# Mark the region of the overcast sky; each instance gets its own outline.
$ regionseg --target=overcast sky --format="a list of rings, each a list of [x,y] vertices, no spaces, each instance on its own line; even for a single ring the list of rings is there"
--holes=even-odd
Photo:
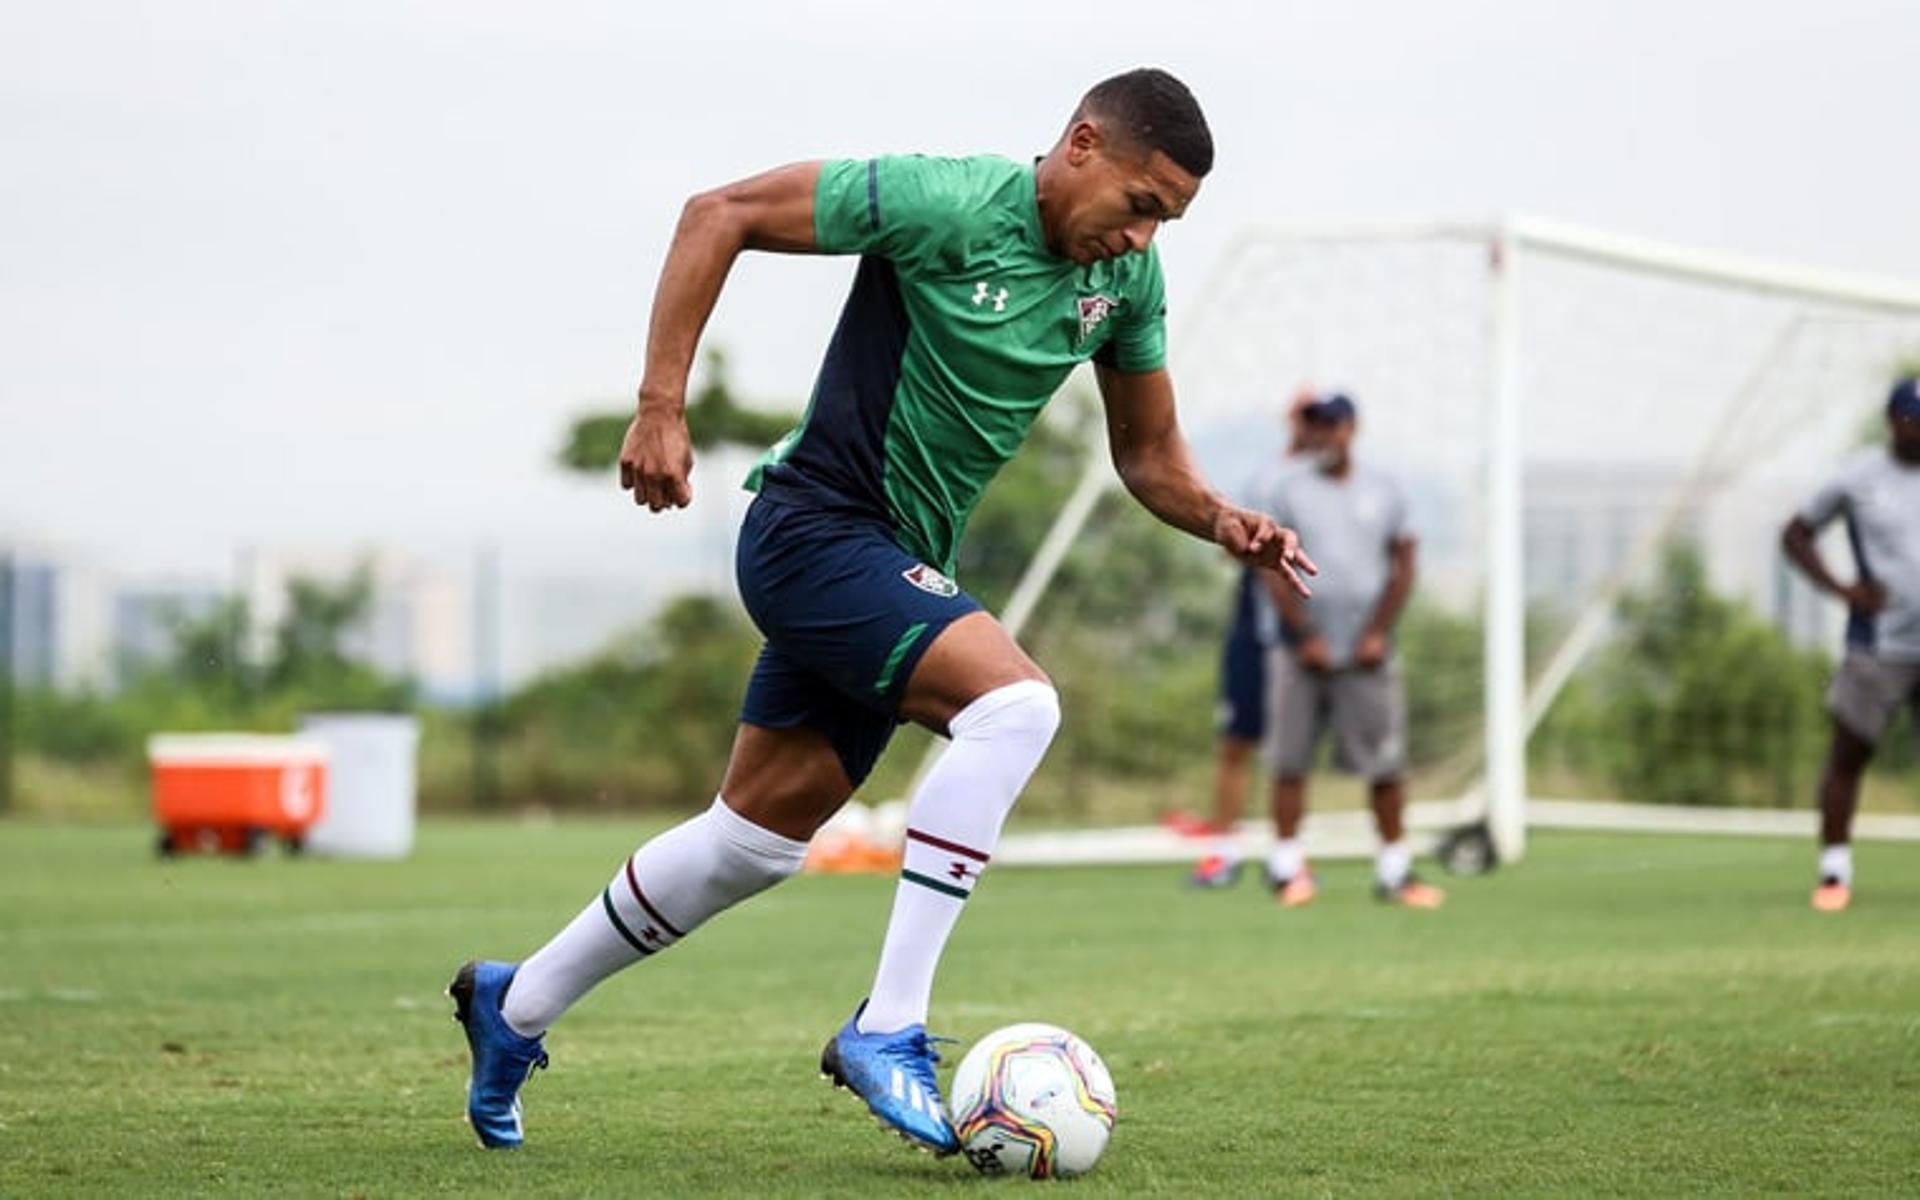
[[[4,3],[0,56],[0,532],[68,544],[130,571],[224,570],[238,544],[380,544],[452,556],[489,537],[514,560],[647,572],[726,524],[724,512],[646,518],[605,485],[563,479],[548,463],[569,415],[626,401],[634,385],[651,289],[678,207],[690,191],[790,159],[894,151],[1040,153],[1086,85],[1121,68],[1162,64],[1188,81],[1209,113],[1220,154],[1190,218],[1166,233],[1162,249],[1177,310],[1242,228],[1275,220],[1408,217],[1482,219],[1514,209],[1680,242],[1864,273],[1920,280],[1920,5],[1900,0],[1563,2],[1523,0],[1205,4],[566,2]],[[799,404],[852,270],[847,261],[752,258],[736,270],[708,336],[730,347],[746,394]],[[739,464],[695,472],[703,498],[731,493]]]

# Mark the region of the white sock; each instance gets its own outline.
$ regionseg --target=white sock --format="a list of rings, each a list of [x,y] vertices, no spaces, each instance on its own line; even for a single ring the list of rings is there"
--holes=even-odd
[[[1283,882],[1294,878],[1305,870],[1306,862],[1303,844],[1299,837],[1278,839],[1271,850],[1268,861],[1268,869],[1274,879]]]
[[[1411,864],[1411,854],[1404,841],[1383,844],[1379,849],[1376,860],[1376,880],[1382,886],[1390,889],[1397,888],[1404,884],[1410,872]]]
[[[1822,880],[1830,878],[1836,879],[1842,884],[1850,887],[1853,879],[1853,867],[1850,844],[1835,844],[1824,847],[1820,856],[1819,873]]]
[[[1215,836],[1212,842],[1210,854],[1216,856],[1229,865],[1236,864],[1241,860],[1240,842],[1237,836],[1231,832],[1224,832]]]
[[[1049,684],[1027,679],[989,692],[975,699],[949,722],[951,744],[928,774],[909,808],[903,869],[874,984],[858,1025],[862,1032],[891,1032],[926,1020],[935,969],[961,909],[991,857],[1007,814],[1044,754],[1061,720],[1057,695]]]
[[[718,912],[787,878],[799,868],[807,845],[774,833],[746,820],[717,798],[707,811],[651,839],[630,857],[605,890],[564,929],[519,967],[502,1008],[508,1025],[524,1036],[537,1036],[595,985],[615,972],[676,942]]]

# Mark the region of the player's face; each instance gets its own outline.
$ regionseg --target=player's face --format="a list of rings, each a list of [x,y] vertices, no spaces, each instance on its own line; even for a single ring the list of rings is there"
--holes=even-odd
[[[1920,463],[1920,419],[1905,417],[1889,416],[1889,422],[1893,451],[1901,460],[1911,463]]]
[[[1351,444],[1356,430],[1356,423],[1351,420],[1327,421],[1307,421],[1306,426],[1310,433],[1310,450],[1324,469],[1341,470],[1349,461]]]
[[[1082,121],[1068,133],[1067,161],[1074,169],[1068,173],[1059,220],[1052,236],[1054,250],[1081,265],[1145,250],[1163,223],[1183,217],[1201,182],[1159,150],[1143,155],[1135,148],[1106,139],[1094,122]]]

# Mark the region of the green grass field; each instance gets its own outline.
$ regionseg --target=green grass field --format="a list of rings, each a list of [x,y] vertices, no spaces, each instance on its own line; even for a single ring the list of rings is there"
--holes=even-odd
[[[1805,908],[1812,852],[1796,841],[1540,836],[1525,867],[1455,884],[1447,910],[1420,914],[1376,907],[1358,863],[1331,866],[1320,904],[1281,913],[1250,884],[1225,895],[1182,891],[1176,869],[1003,870],[989,876],[950,949],[934,1011],[935,1029],[966,1040],[1015,1019],[1048,1019],[1082,1032],[1113,1066],[1123,1115],[1108,1157],[1074,1194],[1916,1194],[1920,1184],[1920,847],[1865,845],[1859,855],[1864,890],[1853,913],[1823,918]],[[592,896],[643,829],[631,824],[428,825],[417,858],[402,865],[292,861],[155,863],[146,831],[0,824],[0,1196],[199,1193],[678,1195],[964,1194],[1037,1185],[982,1181],[961,1160],[933,1161],[876,1132],[856,1102],[816,1078],[816,1051],[868,982],[892,884],[882,879],[800,878],[592,995],[548,1040],[555,1065],[528,1086],[529,1146],[514,1155],[478,1151],[461,1119],[466,1054],[440,989],[465,955],[520,955]]]

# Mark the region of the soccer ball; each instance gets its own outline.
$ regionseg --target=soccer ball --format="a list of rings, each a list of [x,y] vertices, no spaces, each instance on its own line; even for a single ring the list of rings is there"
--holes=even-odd
[[[1090,1170],[1104,1152],[1117,1116],[1117,1100],[1111,1076],[1097,1053],[1084,1041],[1064,1029],[1041,1023],[1022,1023],[997,1030],[978,1041],[960,1062],[952,1087],[953,1122],[964,1153],[976,1168],[987,1175],[1023,1174],[1035,1179],[1075,1176]]]

